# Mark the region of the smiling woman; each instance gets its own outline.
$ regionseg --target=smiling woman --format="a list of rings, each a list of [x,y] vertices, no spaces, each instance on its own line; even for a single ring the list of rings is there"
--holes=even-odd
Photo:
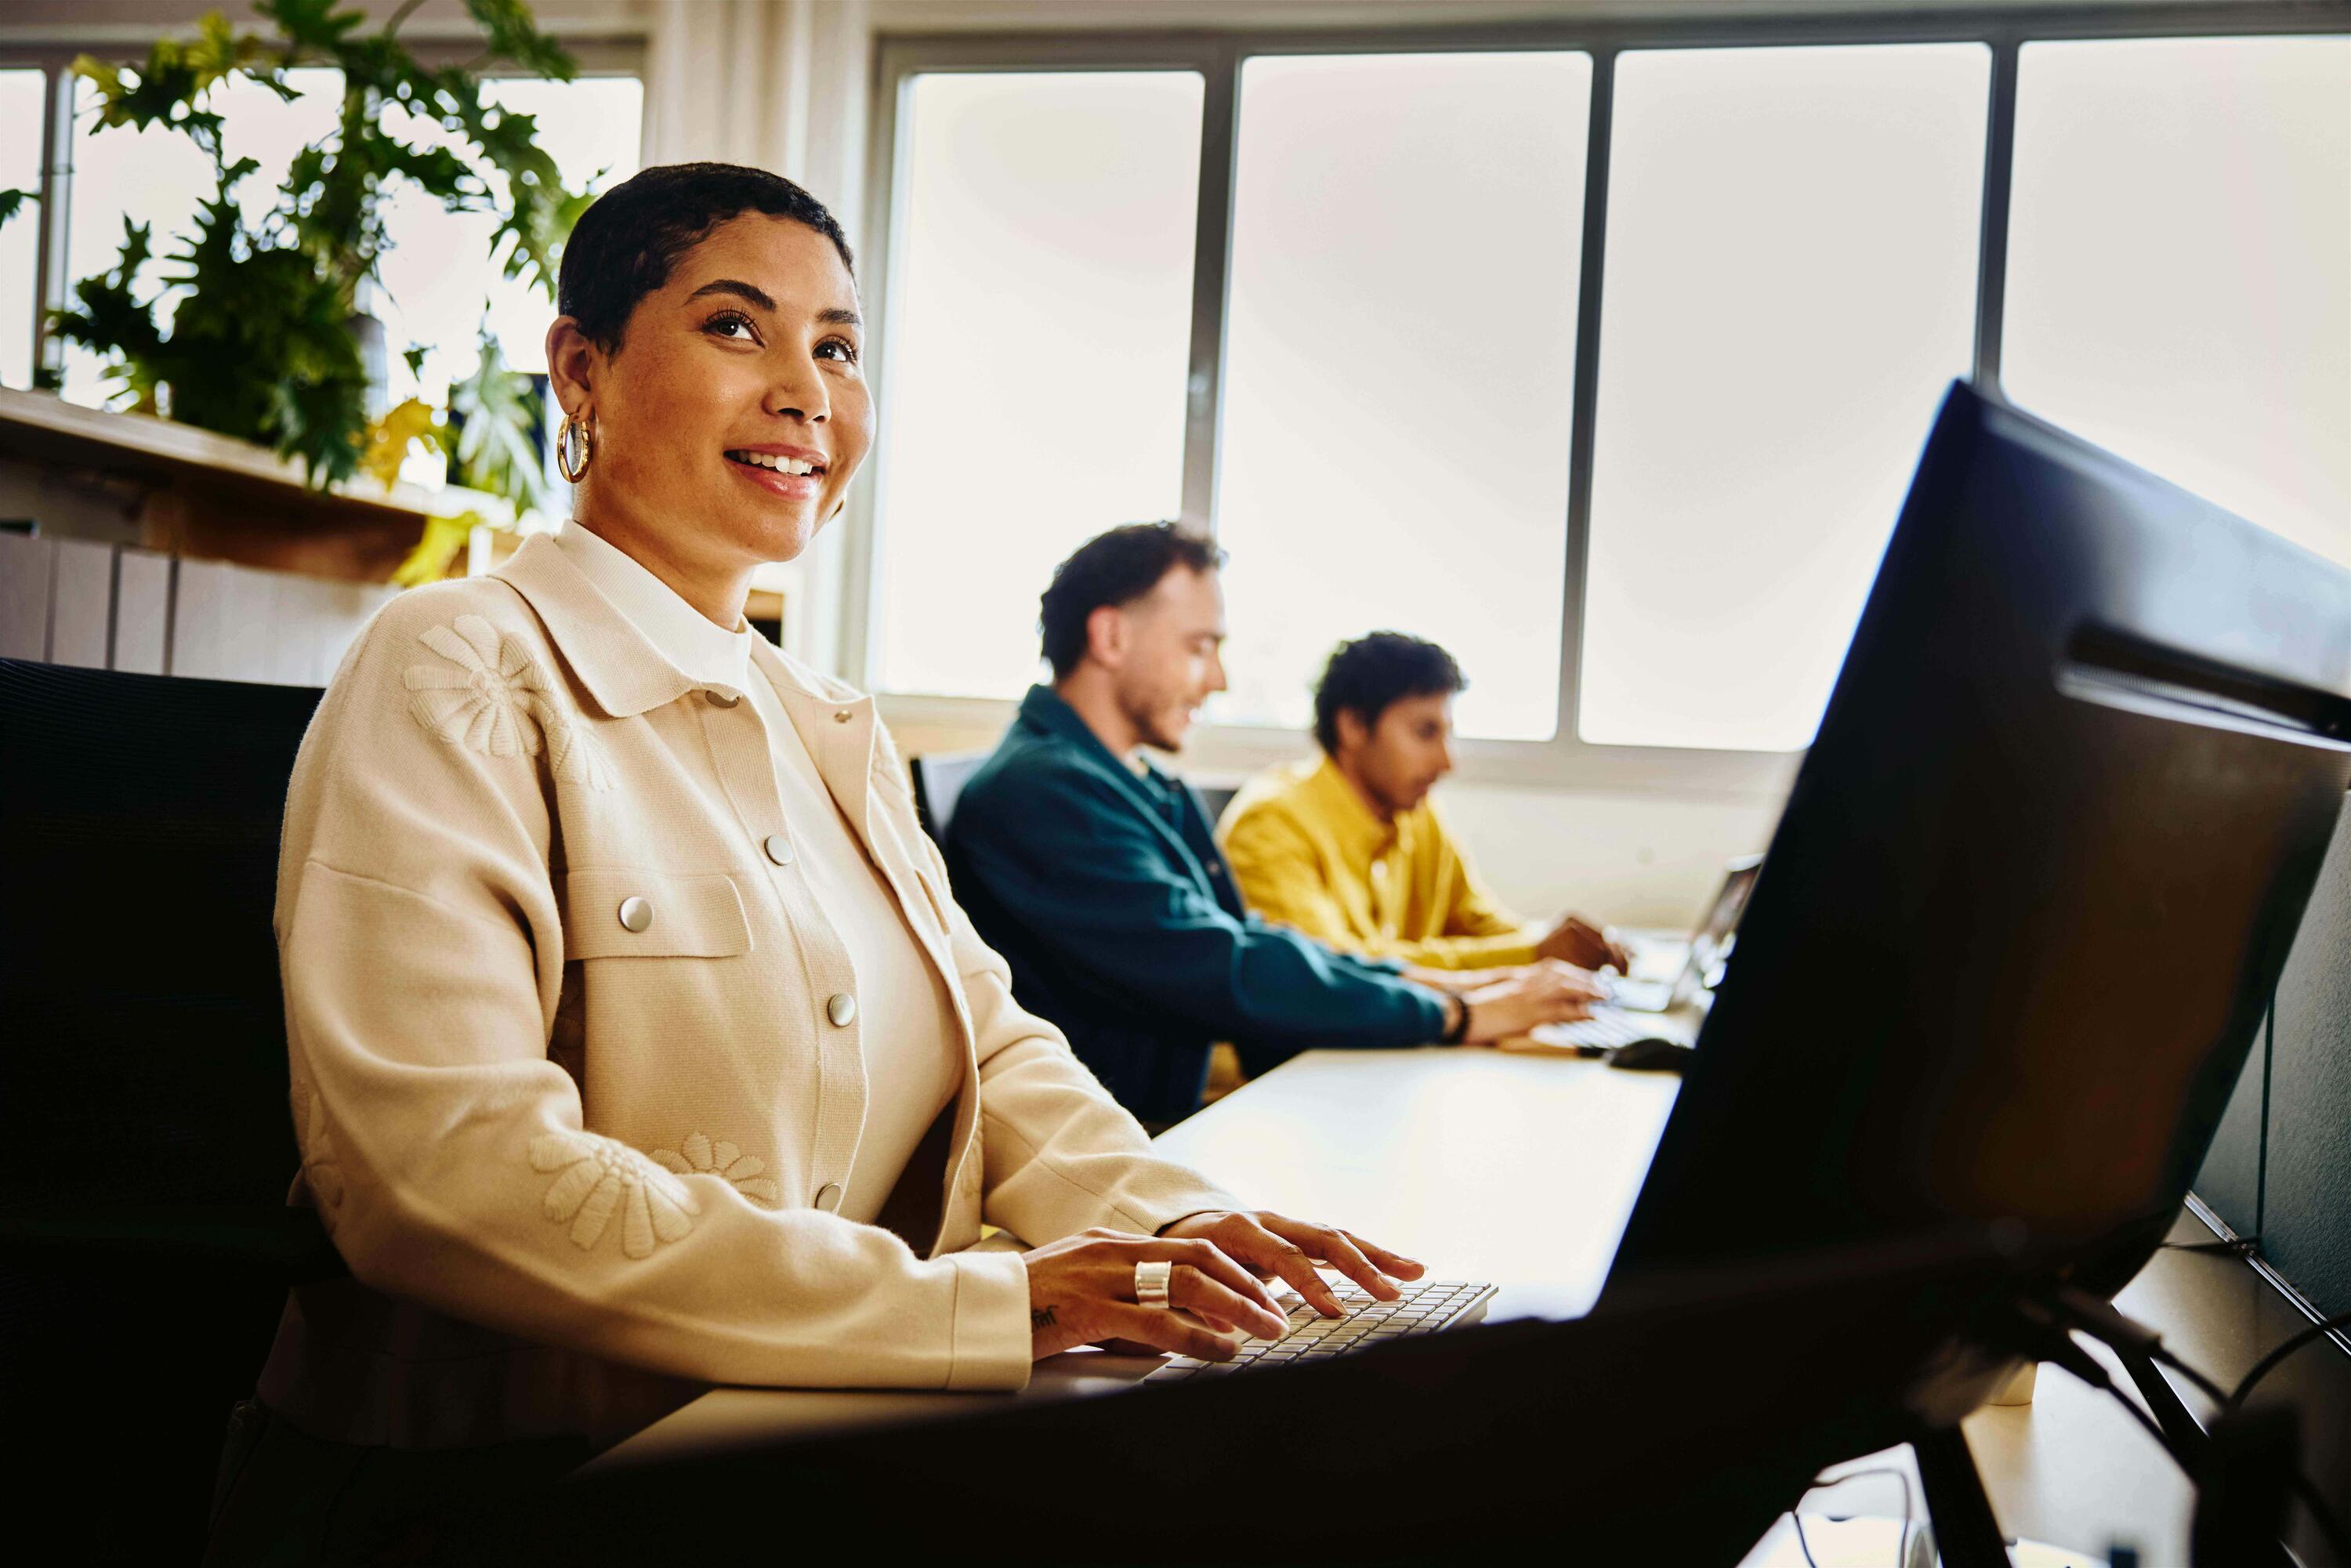
[[[1279,1273],[1334,1317],[1320,1260],[1385,1299],[1420,1266],[1332,1228],[1247,1210],[1198,1175],[1162,1159],[1051,1027],[1014,1002],[1007,969],[956,906],[872,700],[787,658],[741,618],[751,569],[796,555],[835,512],[873,440],[851,253],[831,216],[799,186],[759,171],[709,164],[650,169],[599,199],[573,232],[548,345],[576,516],[492,573],[405,592],[366,629],[321,703],[289,786],[277,910],[302,1171],[296,1199],[317,1209],[352,1277],[298,1288],[225,1460],[212,1562],[471,1559],[532,1488],[711,1385],[1016,1388],[1037,1357],[1105,1340],[1225,1360],[1236,1332],[1283,1332],[1264,1280]]]
[[[559,283],[559,319],[548,331],[547,360],[572,443],[590,455],[580,478],[575,515],[601,538],[656,569],[689,603],[723,627],[737,620],[753,567],[796,558],[839,507],[873,439],[873,408],[861,366],[861,320],[852,251],[837,221],[799,185],[759,171],[710,163],[653,168],[625,183],[583,214],[567,249]]]

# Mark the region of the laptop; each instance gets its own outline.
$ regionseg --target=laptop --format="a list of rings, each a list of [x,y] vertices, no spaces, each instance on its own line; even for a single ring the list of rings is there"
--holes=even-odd
[[[1718,985],[1734,943],[1737,925],[1763,859],[1754,854],[1731,860],[1701,923],[1687,939],[1638,943],[1635,946],[1631,972],[1611,985],[1610,1006],[1629,1013],[1660,1013],[1697,998]]]

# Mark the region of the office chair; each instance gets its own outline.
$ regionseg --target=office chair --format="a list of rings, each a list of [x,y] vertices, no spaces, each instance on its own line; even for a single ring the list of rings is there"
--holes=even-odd
[[[913,758],[909,765],[918,816],[925,830],[944,851],[945,836],[956,802],[965,787],[992,754],[989,750],[936,753]]]
[[[12,1478],[34,1495],[85,1495],[95,1476],[119,1482],[125,1506],[88,1511],[76,1554],[85,1560],[193,1561],[198,1548],[229,1407],[251,1393],[288,1283],[340,1273],[342,1265],[311,1214],[284,1202],[298,1163],[288,1113],[285,1033],[271,916],[279,831],[288,776],[319,690],[141,675],[0,660],[0,1398],[27,1445]]]

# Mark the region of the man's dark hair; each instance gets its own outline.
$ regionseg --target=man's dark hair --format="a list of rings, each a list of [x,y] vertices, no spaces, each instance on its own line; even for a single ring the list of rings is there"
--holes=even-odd
[[[1416,696],[1455,694],[1466,689],[1467,683],[1453,657],[1437,643],[1399,632],[1381,631],[1340,644],[1332,653],[1315,687],[1315,736],[1324,753],[1335,757],[1338,747],[1337,717],[1342,711],[1356,713],[1368,729],[1375,727],[1381,715],[1396,701]]]
[[[638,302],[662,287],[679,260],[718,225],[748,211],[797,221],[830,240],[853,275],[854,258],[843,230],[822,203],[794,182],[760,169],[717,162],[690,162],[649,167],[601,194],[581,214],[564,246],[558,279],[558,311],[577,320],[584,336],[608,353],[617,352],[628,319]]]
[[[1075,669],[1087,651],[1087,619],[1099,607],[1124,605],[1146,595],[1176,567],[1203,573],[1221,567],[1226,556],[1213,542],[1172,522],[1121,526],[1088,540],[1060,565],[1040,601],[1040,628],[1043,653],[1058,680]]]

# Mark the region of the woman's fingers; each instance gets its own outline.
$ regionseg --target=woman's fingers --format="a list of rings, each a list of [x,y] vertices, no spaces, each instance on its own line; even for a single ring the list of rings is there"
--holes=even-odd
[[[1262,1217],[1268,1228],[1338,1270],[1377,1299],[1385,1301],[1397,1299],[1399,1293],[1395,1285],[1365,1256],[1345,1233],[1333,1228],[1287,1220],[1276,1215]]]
[[[1408,1281],[1420,1279],[1426,1271],[1425,1266],[1418,1261],[1379,1246],[1354,1233],[1342,1231],[1344,1235],[1377,1266],[1391,1277]]]
[[[1107,1302],[1102,1309],[1106,1333],[1098,1337],[1144,1344],[1162,1352],[1218,1362],[1230,1360],[1238,1343],[1172,1311]]]
[[[1230,1244],[1242,1252],[1247,1262],[1269,1269],[1295,1289],[1303,1300],[1324,1317],[1343,1317],[1344,1310],[1336,1295],[1317,1273],[1313,1258],[1301,1246],[1255,1220],[1250,1227],[1256,1234]]]
[[[1282,1311],[1274,1298],[1256,1275],[1212,1241],[1202,1239],[1181,1239],[1156,1243],[1152,1249],[1155,1255],[1193,1269],[1219,1283],[1268,1315],[1280,1319]]]
[[[1186,1264],[1175,1267],[1169,1286],[1172,1303],[1194,1313],[1226,1332],[1242,1332],[1259,1339],[1278,1339],[1288,1331],[1287,1318],[1267,1306],[1261,1305]]]

